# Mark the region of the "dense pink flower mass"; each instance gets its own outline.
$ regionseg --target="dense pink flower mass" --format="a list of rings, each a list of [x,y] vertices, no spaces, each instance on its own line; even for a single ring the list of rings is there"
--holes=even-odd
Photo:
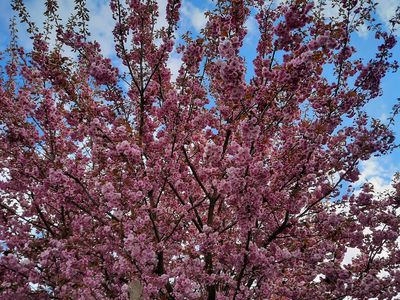
[[[391,52],[397,40],[390,28],[386,30],[374,20],[374,1],[337,0],[338,17],[327,19],[312,0],[298,0],[276,6],[264,0],[218,0],[207,14],[207,24],[197,37],[187,33],[178,40],[180,0],[168,0],[166,7],[159,7],[155,0],[109,1],[116,26],[113,30],[116,58],[104,57],[99,43],[91,41],[87,31],[88,12],[83,1],[75,1],[77,12],[66,25],[61,25],[57,13],[57,1],[47,1],[45,28],[42,33],[30,19],[22,1],[12,1],[22,20],[27,23],[34,45],[30,52],[20,47],[15,36],[1,59],[0,100],[0,299],[372,299],[392,299],[400,293],[400,175],[394,180],[392,190],[379,195],[368,182],[357,190],[351,185],[359,180],[359,162],[391,151],[394,146],[390,127],[370,118],[363,110],[364,105],[381,94],[380,83],[386,73],[398,69]],[[376,55],[370,60],[359,59],[351,38],[363,23],[376,35]],[[239,53],[245,47],[246,21],[254,13],[260,32],[255,60],[249,61]],[[181,54],[183,63],[175,80],[167,64],[174,48]],[[160,28],[155,25],[159,9],[166,9],[167,26]],[[61,49],[71,49],[77,56],[69,58]],[[345,258],[349,250],[357,253],[351,261]],[[51,28],[56,32],[56,41],[50,44]]]

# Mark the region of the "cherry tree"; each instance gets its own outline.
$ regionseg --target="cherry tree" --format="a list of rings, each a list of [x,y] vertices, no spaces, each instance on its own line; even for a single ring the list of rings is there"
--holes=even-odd
[[[392,299],[400,293],[400,253],[398,240],[400,228],[400,177],[394,178],[392,189],[380,194],[367,182],[358,189],[359,163],[375,155],[384,155],[394,149],[393,119],[387,124],[369,117],[363,108],[368,102],[381,95],[381,81],[388,72],[398,70],[392,54],[396,41],[394,29],[399,20],[394,18],[388,27],[377,23],[374,0],[331,0],[338,12],[334,17],[324,16],[324,1],[297,0],[278,4],[265,0],[217,0],[206,14],[207,22],[199,34],[180,34],[180,0],[168,0],[165,7],[159,7],[156,0],[110,0],[110,9],[115,22],[113,30],[116,57],[105,57],[98,42],[91,40],[88,24],[90,14],[83,0],[76,1],[75,13],[65,23],[59,18],[57,0],[46,0],[45,24],[41,29],[33,22],[22,0],[14,0],[11,4],[26,25],[33,44],[31,51],[19,46],[15,26],[11,31],[11,43],[1,57],[0,100],[0,299],[322,299]],[[351,39],[365,25],[378,43],[372,59],[361,59]],[[240,51],[246,48],[246,21],[251,16],[258,22],[257,56],[251,61]],[[177,53],[182,56],[182,64],[175,79],[167,61]],[[156,24],[161,10],[166,10],[166,26]],[[358,252],[350,262],[345,257],[350,248]]]

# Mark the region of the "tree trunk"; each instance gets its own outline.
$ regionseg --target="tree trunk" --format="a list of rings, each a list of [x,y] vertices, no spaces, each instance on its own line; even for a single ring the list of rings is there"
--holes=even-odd
[[[129,292],[129,300],[141,300],[143,299],[142,295],[143,289],[143,287],[140,281],[138,280],[134,280],[129,283],[128,294]]]

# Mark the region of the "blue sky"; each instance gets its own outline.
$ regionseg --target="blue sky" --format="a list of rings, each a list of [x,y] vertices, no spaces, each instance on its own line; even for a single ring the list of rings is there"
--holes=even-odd
[[[361,163],[361,176],[360,183],[367,180],[374,184],[377,191],[382,191],[390,186],[391,178],[396,171],[400,171],[400,149],[384,157],[375,157]],[[114,22],[111,17],[107,0],[87,0],[88,5],[91,12],[90,30],[92,34],[92,38],[100,42],[104,54],[110,57],[114,55],[112,30]],[[399,73],[387,75],[382,84],[383,95],[366,106],[365,110],[373,117],[385,121],[389,117],[392,107],[400,96],[399,82]],[[211,0],[184,0],[181,9],[181,15],[180,32],[191,31],[196,35],[206,22],[204,11],[213,4]],[[354,37],[353,43],[359,51],[359,55],[367,59],[373,55],[376,43],[367,29],[363,28]],[[9,39],[9,21],[13,14],[8,0],[0,0],[0,7],[1,16],[0,21],[0,51],[6,47]],[[257,24],[253,17],[250,17],[246,24],[249,32],[245,43],[246,47],[242,49],[242,55],[246,57],[249,64],[254,56],[258,32]],[[378,0],[377,15],[382,24],[386,24],[394,12],[396,7],[400,5],[400,0]],[[39,25],[43,20],[42,12],[44,7],[44,0],[25,0],[28,10],[32,17]],[[60,0],[60,14],[66,20],[72,11],[74,4],[72,0]],[[180,57],[175,53],[170,58],[169,65],[173,73],[177,74],[180,64]],[[19,33],[21,45],[29,48],[31,43],[22,26]],[[162,8],[159,20],[160,27],[165,24],[165,12]],[[326,15],[335,15],[336,11],[327,5]],[[400,143],[400,126],[396,126],[395,131],[398,143]],[[160,7],[164,8],[167,0],[158,0]],[[400,45],[394,50],[400,53]],[[400,118],[396,119],[400,123]],[[248,75],[251,76],[251,70]]]

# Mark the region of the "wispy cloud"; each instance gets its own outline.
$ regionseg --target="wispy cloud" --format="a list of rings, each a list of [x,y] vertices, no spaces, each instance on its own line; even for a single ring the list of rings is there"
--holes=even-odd
[[[180,68],[182,64],[182,61],[179,55],[174,52],[175,53],[172,53],[167,62],[167,65],[170,70],[172,74],[172,80],[175,81],[179,73]]]
[[[158,10],[159,15],[157,19],[156,28],[157,29],[159,29],[168,25],[167,23],[166,16],[166,12],[167,0],[157,0]]]
[[[205,15],[205,11],[202,10],[191,3],[187,1],[183,2],[183,3],[181,11],[184,17],[186,17],[192,26],[193,26],[199,33],[202,28],[204,28],[207,22],[207,19]]]
[[[99,0],[97,1],[88,1],[88,7],[90,14],[89,29],[91,33],[91,40],[97,40],[100,44],[104,55],[109,56],[113,56],[114,51],[112,31],[114,24],[109,6],[109,0]],[[33,0],[24,2],[31,17],[41,31],[45,18],[43,14],[45,10],[45,4],[43,0]],[[61,19],[61,23],[65,25],[74,10],[74,1],[70,0],[59,0],[59,8],[58,13]],[[28,49],[32,49],[32,42],[25,30],[26,30],[25,24],[19,24],[19,43],[24,47]],[[9,19],[16,13],[11,10],[10,5],[4,5],[6,1],[2,1],[0,8],[3,8],[3,18]],[[54,45],[55,39],[55,33],[53,32],[50,38],[50,44]]]
[[[381,20],[385,22],[388,26],[389,25],[390,19],[395,15],[396,9],[396,8],[400,6],[400,0],[379,0],[378,3],[377,9],[377,13]]]
[[[254,14],[251,14],[247,19],[245,23],[245,28],[246,26],[248,35],[254,36],[258,31],[258,24],[256,19],[255,18]]]
[[[89,26],[89,31],[91,32],[92,38],[100,43],[102,51],[104,55],[109,57],[115,54],[113,39],[114,39],[112,32],[115,23],[112,17],[111,11],[107,0],[97,1],[97,5],[95,1],[88,1],[88,9],[92,12],[90,21]]]
[[[392,189],[391,184],[392,179],[396,169],[389,157],[373,157],[368,160],[361,163],[361,174],[357,184],[360,185],[366,182],[372,183],[374,186],[374,191],[380,193]]]

